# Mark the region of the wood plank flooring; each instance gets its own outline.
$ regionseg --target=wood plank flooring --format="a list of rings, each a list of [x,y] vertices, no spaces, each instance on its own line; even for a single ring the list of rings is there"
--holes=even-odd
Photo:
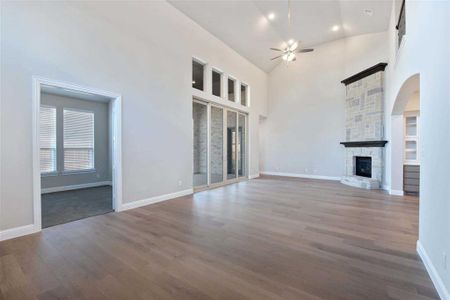
[[[0,299],[312,299],[438,299],[436,292],[415,250],[418,230],[418,198],[389,196],[380,191],[367,191],[344,186],[336,182],[270,177],[257,179],[199,193],[120,213],[111,213],[48,228],[40,233],[0,243]]]

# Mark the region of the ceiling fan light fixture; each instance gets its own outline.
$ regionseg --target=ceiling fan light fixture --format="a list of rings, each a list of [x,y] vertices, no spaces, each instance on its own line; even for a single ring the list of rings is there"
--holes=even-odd
[[[295,60],[295,54],[291,52],[289,52],[285,54],[282,57],[282,59],[288,62],[290,62],[294,60]]]
[[[300,41],[292,39],[289,39],[288,41],[281,46],[281,48],[270,48],[270,50],[277,51],[279,55],[272,58],[271,59],[272,61],[280,58],[288,63],[296,60],[296,53],[302,53],[311,52],[314,50],[310,48],[297,49],[300,43]],[[291,0],[288,0],[288,24],[290,30],[291,24]]]
[[[294,43],[290,45],[288,50],[290,51],[294,51],[296,50],[298,46],[298,42],[294,42]]]

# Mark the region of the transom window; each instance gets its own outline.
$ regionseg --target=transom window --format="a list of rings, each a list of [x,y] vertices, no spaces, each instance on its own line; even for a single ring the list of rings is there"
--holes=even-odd
[[[196,60],[193,60],[192,63],[192,87],[203,91],[204,89],[204,65]]]
[[[243,84],[241,84],[241,105],[245,106],[249,105],[247,103],[248,93],[248,89],[247,85]]]
[[[231,78],[228,78],[228,100],[234,102],[236,98],[235,97],[235,80]]]
[[[222,74],[219,72],[215,70],[212,70],[212,94],[218,97],[221,97],[221,90]]]

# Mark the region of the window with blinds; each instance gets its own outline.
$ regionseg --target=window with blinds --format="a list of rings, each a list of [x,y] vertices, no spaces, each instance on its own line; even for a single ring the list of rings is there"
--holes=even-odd
[[[64,171],[77,171],[94,169],[94,113],[90,112],[68,109],[64,109],[63,114],[63,125],[64,147]]]
[[[56,172],[57,168],[56,159],[56,107],[41,106],[40,109],[40,169],[41,173],[47,173]]]

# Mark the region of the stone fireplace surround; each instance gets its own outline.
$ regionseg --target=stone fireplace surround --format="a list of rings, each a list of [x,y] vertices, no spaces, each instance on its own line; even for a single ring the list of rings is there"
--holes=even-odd
[[[379,189],[382,181],[383,169],[384,169],[383,160],[383,148],[379,147],[352,147],[350,148],[346,148],[346,175],[342,178],[341,182],[345,184],[357,187],[369,189]],[[355,175],[355,168],[356,156],[362,156],[371,157],[372,161],[372,177],[370,178],[358,176]]]
[[[384,145],[388,142],[384,140],[384,123],[383,90],[384,80],[383,72],[387,64],[380,63],[342,81],[346,86],[346,142],[341,142],[346,148],[346,152],[345,156],[346,160],[345,176],[341,179],[341,183],[356,187],[368,189],[379,189],[383,181],[384,165]],[[356,156],[370,157],[372,162],[371,171],[371,178],[356,175]]]

